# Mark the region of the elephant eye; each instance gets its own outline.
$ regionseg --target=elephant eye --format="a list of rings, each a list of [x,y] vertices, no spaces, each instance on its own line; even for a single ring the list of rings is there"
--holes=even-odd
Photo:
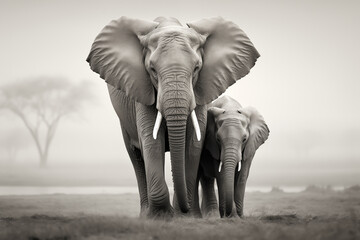
[[[245,143],[247,139],[245,136],[243,139],[243,143]]]
[[[216,142],[220,143],[220,138],[218,134],[217,133],[215,137],[216,141]]]
[[[151,67],[150,69],[152,74],[156,79],[157,77],[157,73],[154,67]]]
[[[194,69],[194,75],[198,72],[199,68],[198,64]]]

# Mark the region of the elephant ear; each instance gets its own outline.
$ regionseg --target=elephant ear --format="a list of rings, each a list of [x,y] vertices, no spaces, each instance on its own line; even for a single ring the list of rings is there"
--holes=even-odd
[[[250,40],[244,32],[235,24],[220,17],[215,18],[205,19],[192,23],[188,23],[188,26],[207,38],[203,47],[203,66],[194,90],[197,103],[201,105],[207,104],[218,97],[220,95],[230,86],[238,80],[248,74],[250,70],[254,65],[258,57],[260,56]]]
[[[92,70],[97,73],[109,84],[117,89],[122,91],[131,98],[143,104],[152,105],[155,101],[155,91],[143,62],[143,47],[140,42],[139,37],[146,35],[156,27],[158,23],[122,17],[117,20],[112,21],[102,29],[92,45],[91,50],[87,59]]]
[[[209,115],[213,117],[214,119],[220,115],[221,114],[225,113],[225,109],[216,107],[210,107],[208,110]]]
[[[250,119],[249,128],[249,137],[246,144],[245,148],[243,152],[243,160],[246,161],[251,161],[254,156],[257,149],[268,139],[269,133],[270,132],[268,127],[264,119],[255,108],[251,107],[247,107],[245,108],[240,110],[241,113],[245,115]]]

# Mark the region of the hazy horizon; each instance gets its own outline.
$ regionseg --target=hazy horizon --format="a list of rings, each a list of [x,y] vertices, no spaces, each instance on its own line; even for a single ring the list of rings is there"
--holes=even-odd
[[[0,48],[1,53],[0,64],[3,70],[0,85],[23,79],[28,79],[45,76],[66,78],[75,84],[87,79],[95,96],[94,101],[82,108],[82,114],[70,117],[61,122],[51,147],[48,165],[50,169],[65,166],[83,167],[92,166],[107,168],[113,166],[118,169],[119,175],[125,172],[135,180],[135,175],[123,143],[119,122],[110,102],[106,85],[98,75],[92,72],[85,60],[95,37],[107,23],[122,16],[152,20],[158,16],[174,16],[184,23],[208,17],[221,16],[236,23],[249,37],[261,55],[250,74],[229,88],[225,93],[239,101],[244,106],[255,106],[264,117],[270,129],[269,139],[257,151],[250,173],[249,183],[267,182],[272,186],[282,182],[310,184],[317,181],[321,184],[346,185],[360,183],[360,81],[360,29],[357,25],[360,21],[360,1],[274,1],[270,2],[208,1],[204,7],[200,1],[183,1],[170,4],[166,1],[89,1],[63,2],[55,1],[2,1],[0,12],[0,26],[3,30]],[[0,165],[8,171],[15,167],[37,166],[38,158],[35,146],[22,123],[13,115],[0,111],[0,138],[13,130],[20,131],[28,144],[18,152],[15,162],[8,162],[4,146],[0,146]],[[167,160],[167,174],[169,179],[169,164]]]

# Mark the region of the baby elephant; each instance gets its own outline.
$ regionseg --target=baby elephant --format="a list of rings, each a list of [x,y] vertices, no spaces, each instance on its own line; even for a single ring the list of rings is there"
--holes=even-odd
[[[199,176],[203,192],[201,210],[204,215],[213,214],[217,211],[217,202],[214,187],[214,180],[217,180],[219,200],[219,209],[221,217],[237,216],[243,217],[244,194],[246,183],[249,173],[251,163],[256,151],[267,139],[269,134],[269,130],[263,118],[255,108],[249,107],[244,108],[235,100],[227,96],[223,96],[209,105],[206,136],[201,158],[199,170]]]

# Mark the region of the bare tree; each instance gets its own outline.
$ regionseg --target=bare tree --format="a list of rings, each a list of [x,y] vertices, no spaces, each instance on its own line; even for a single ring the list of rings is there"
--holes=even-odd
[[[49,154],[49,148],[52,142],[60,120],[71,113],[78,112],[85,101],[90,99],[91,95],[89,89],[88,84],[82,82],[78,85],[74,85],[65,79],[59,78],[43,78],[39,78],[19,81],[5,85],[0,88],[0,109],[7,109],[20,118],[29,132],[36,145],[40,159],[40,166],[46,166]]]

